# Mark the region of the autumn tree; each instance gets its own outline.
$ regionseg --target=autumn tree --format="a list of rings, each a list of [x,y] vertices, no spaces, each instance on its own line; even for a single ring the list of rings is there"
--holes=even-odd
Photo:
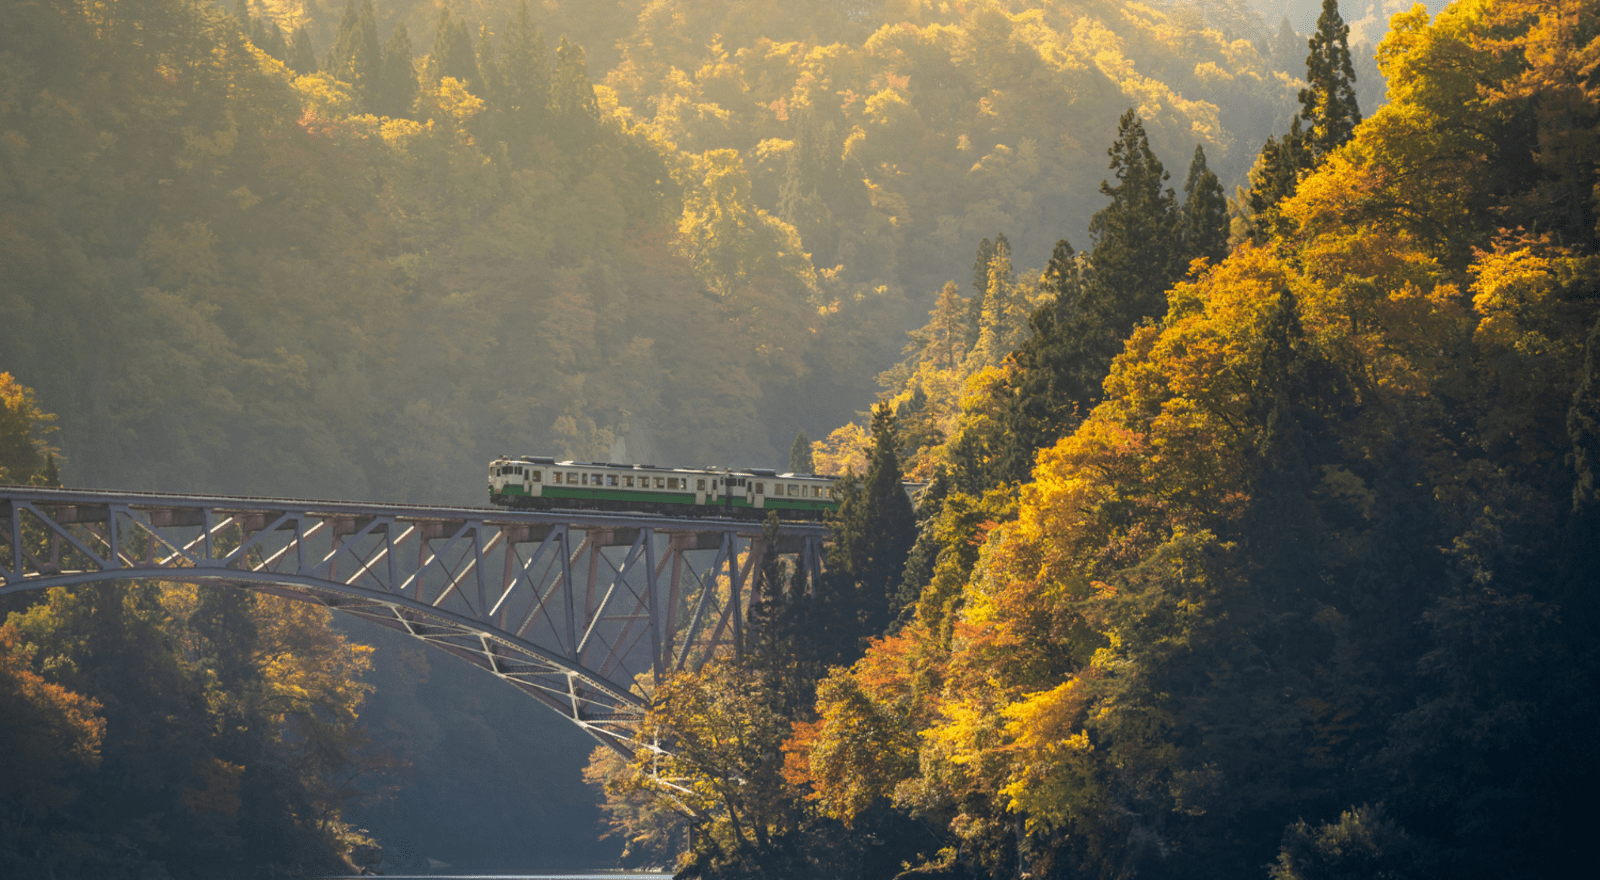
[[[0,372],[0,482],[26,484],[46,477],[47,472],[54,469],[53,451],[44,441],[56,417],[41,410],[33,390],[17,382],[10,373]]]

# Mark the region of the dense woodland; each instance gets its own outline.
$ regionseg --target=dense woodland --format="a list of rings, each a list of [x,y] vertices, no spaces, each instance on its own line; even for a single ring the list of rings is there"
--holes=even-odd
[[[823,588],[810,596],[782,559],[759,564],[760,599],[737,652],[654,692],[645,735],[674,746],[629,764],[601,750],[591,759],[610,825],[632,864],[675,864],[686,877],[1548,877],[1582,866],[1597,766],[1584,743],[1597,715],[1595,466],[1600,453],[1600,8],[1593,0],[1461,0],[1434,17],[1422,6],[1394,16],[1376,49],[1356,40],[1333,0],[1298,33],[1241,3],[14,1],[0,30],[0,481],[431,501],[476,501],[483,460],[513,451],[668,462],[782,464],[846,477]],[[0,630],[0,868],[31,877],[319,872],[376,857],[348,818],[406,784],[409,760],[450,762],[443,735],[417,721],[427,662],[370,672],[371,652],[336,630],[323,612],[219,589],[142,584],[7,598]],[[913,507],[899,487],[903,476],[930,484]],[[1356,31],[1383,34],[1373,3]]]
[[[680,750],[609,770],[612,821],[641,849],[676,844],[674,817],[697,832],[679,867],[697,877],[1231,877],[1558,877],[1584,872],[1597,764],[1588,740],[1597,718],[1597,511],[1593,468],[1600,445],[1596,140],[1600,116],[1600,9],[1592,2],[1457,2],[1433,20],[1420,8],[1396,17],[1378,52],[1389,101],[1364,120],[1354,96],[1346,33],[1331,0],[1309,42],[1297,117],[1266,141],[1230,220],[1198,151],[1185,176],[1165,173],[1135,109],[1121,119],[1085,250],[1062,241],[1038,276],[1017,273],[1004,237],[980,243],[971,286],[948,284],[904,363],[890,372],[869,429],[842,433],[815,451],[865,465],[865,477],[842,513],[824,592],[797,596],[774,565],[745,655],[674,681],[658,695],[649,731]],[[902,469],[932,481],[914,515],[878,486]]]
[[[622,2],[611,4],[252,2],[224,7],[188,0],[142,0],[112,5],[13,2],[0,44],[4,176],[0,176],[0,344],[8,368],[61,415],[61,446],[78,484],[390,499],[474,499],[482,462],[505,451],[684,464],[778,465],[798,430],[820,437],[868,405],[882,372],[980,238],[1006,232],[1022,265],[1043,265],[1056,239],[1079,234],[1096,208],[1105,137],[1133,105],[1162,155],[1187,157],[1201,144],[1229,190],[1242,181],[1260,143],[1294,113],[1304,42],[1233,1],[1177,6],[1042,3]]]

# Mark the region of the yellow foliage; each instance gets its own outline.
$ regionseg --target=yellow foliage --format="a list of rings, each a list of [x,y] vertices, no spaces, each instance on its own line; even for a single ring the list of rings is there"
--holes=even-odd
[[[852,422],[834,429],[825,439],[812,442],[812,452],[815,469],[818,474],[841,475],[850,472],[859,476],[866,474],[870,437],[862,425]]]

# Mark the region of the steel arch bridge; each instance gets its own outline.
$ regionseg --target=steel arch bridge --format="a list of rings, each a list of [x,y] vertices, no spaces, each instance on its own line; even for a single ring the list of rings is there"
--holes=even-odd
[[[654,685],[677,670],[698,668],[719,651],[739,649],[745,608],[755,597],[755,568],[767,549],[760,522],[580,512],[516,512],[490,509],[0,486],[0,595],[60,586],[138,579],[227,584],[327,607],[410,635],[487,670],[571,720],[606,745],[628,755],[641,745],[635,737]],[[819,523],[782,523],[775,552],[793,556],[814,590],[827,528]]]

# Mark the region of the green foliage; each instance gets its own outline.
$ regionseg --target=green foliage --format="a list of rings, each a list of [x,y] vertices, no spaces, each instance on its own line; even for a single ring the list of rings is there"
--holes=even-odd
[[[811,443],[803,430],[798,432],[789,452],[789,473],[808,474],[814,473],[815,465],[813,459]]]
[[[830,664],[857,654],[857,639],[882,633],[900,610],[892,604],[899,595],[906,559],[915,539],[915,516],[902,484],[903,476],[898,462],[895,417],[887,405],[880,404],[873,409],[868,467],[858,485],[854,474],[846,474],[834,491],[842,497],[827,555],[827,614],[832,624],[829,653],[823,654]]]
[[[1119,120],[1116,138],[1107,152],[1116,183],[1102,182],[1100,191],[1112,201],[1094,215],[1088,227],[1094,242],[1093,259],[1094,278],[1102,298],[1098,306],[1113,333],[1121,339],[1139,320],[1161,314],[1165,307],[1164,294],[1168,286],[1183,274],[1180,216],[1172,189],[1163,187],[1169,176],[1150,148],[1140,117],[1131,108]]]
[[[409,36],[403,24],[395,28],[382,50],[382,69],[378,72],[375,86],[370,92],[369,107],[377,115],[395,118],[404,118],[410,116],[419,93],[417,75],[413,65],[413,51]]]
[[[1227,256],[1230,219],[1227,202],[1219,179],[1207,165],[1203,147],[1197,144],[1185,183],[1182,209],[1183,238],[1186,255],[1190,260],[1204,258],[1213,266]]]
[[[1317,161],[1349,140],[1362,119],[1355,92],[1356,77],[1348,46],[1349,28],[1340,15],[1337,0],[1324,0],[1316,31],[1308,42],[1310,52],[1306,59],[1306,89],[1301,90],[1299,98],[1302,108],[1299,115],[1306,127],[1306,141],[1312,160]]]
[[[435,29],[433,43],[428,55],[424,70],[427,80],[436,84],[445,77],[450,77],[460,82],[476,95],[484,97],[483,78],[477,60],[476,52],[465,20],[451,17],[449,7],[441,7]]]
[[[358,7],[356,0],[349,0],[332,46],[322,68],[338,80],[353,86],[360,107],[373,111],[388,102],[391,85],[388,81],[389,73],[377,30],[376,18],[371,0],[363,0]]]

